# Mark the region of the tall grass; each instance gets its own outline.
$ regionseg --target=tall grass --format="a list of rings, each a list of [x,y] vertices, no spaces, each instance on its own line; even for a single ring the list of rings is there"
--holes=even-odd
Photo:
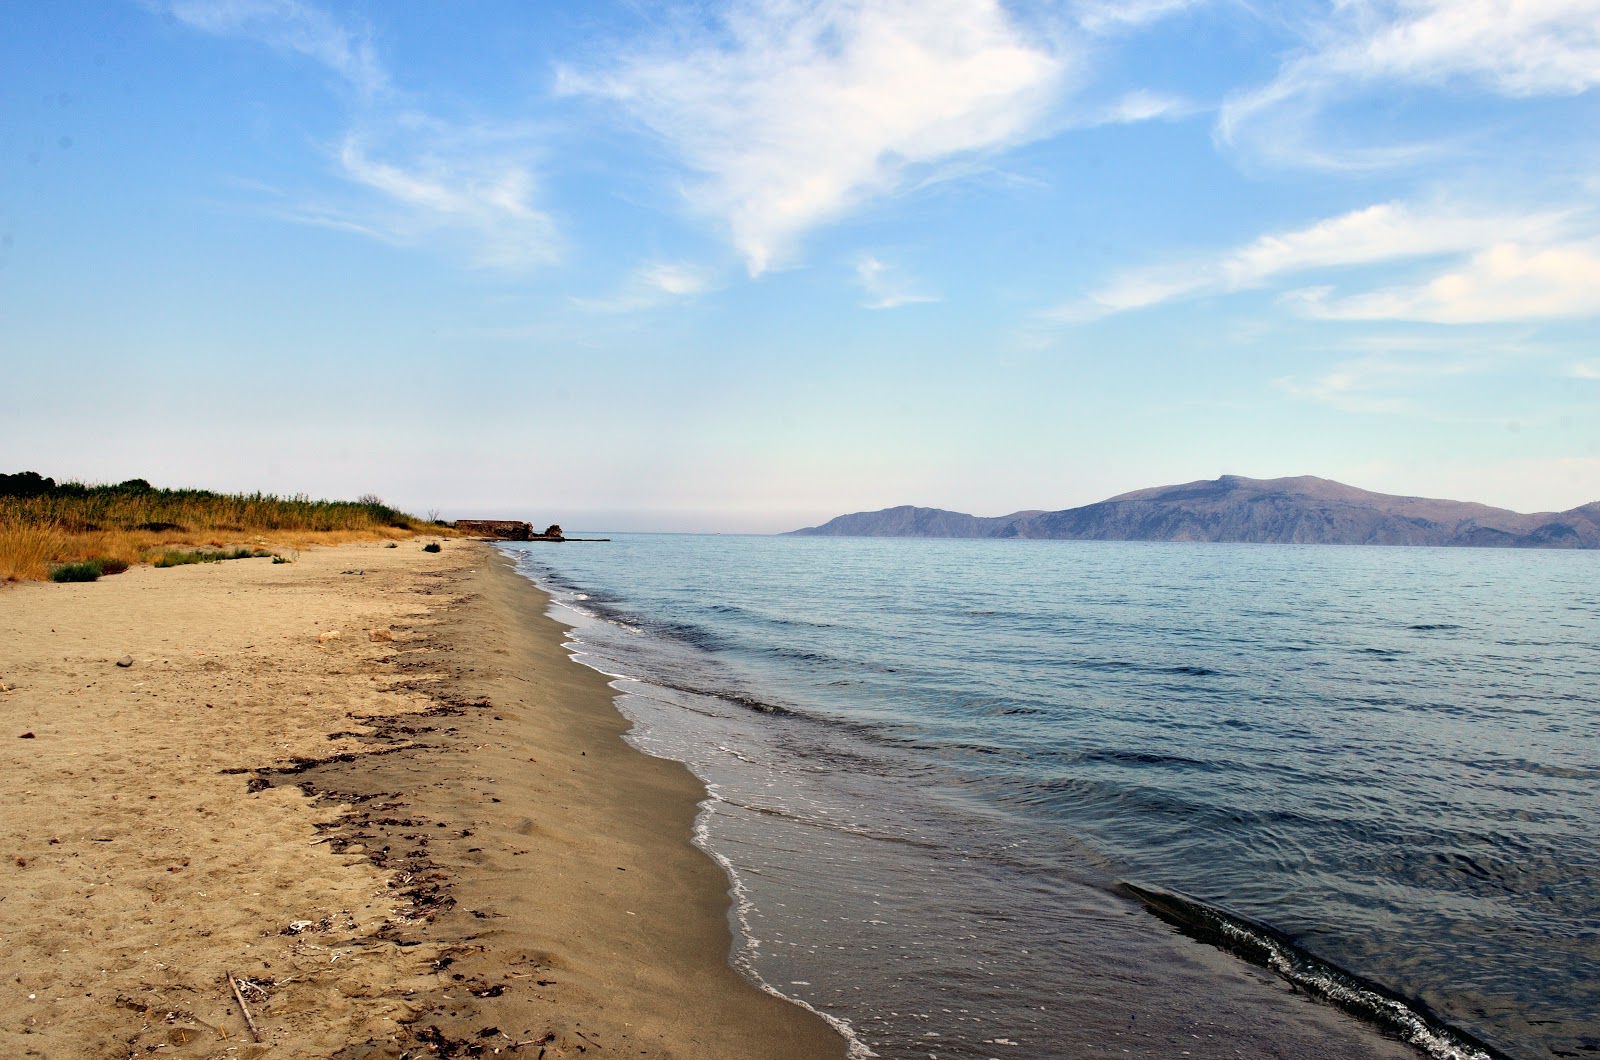
[[[265,494],[219,494],[194,490],[129,490],[101,487],[78,492],[58,492],[30,497],[0,497],[0,521],[14,519],[32,525],[54,523],[68,533],[145,529],[157,532],[170,528],[192,531],[230,531],[240,533],[286,531],[366,531],[389,528],[411,531],[423,528],[420,520],[375,501],[357,502],[313,500],[303,496],[283,498]]]
[[[369,496],[358,502],[313,500],[303,495],[285,498],[262,493],[232,494],[122,486],[87,486],[71,483],[31,496],[0,496],[0,581],[40,580],[49,576],[51,565],[106,557],[134,564],[176,545],[218,548],[243,542],[255,545],[271,542],[300,547],[351,540],[406,537],[419,530],[440,531]]]
[[[48,577],[51,563],[62,553],[66,538],[57,524],[46,520],[31,522],[16,517],[5,511],[4,499],[0,497],[0,581],[42,580]]]

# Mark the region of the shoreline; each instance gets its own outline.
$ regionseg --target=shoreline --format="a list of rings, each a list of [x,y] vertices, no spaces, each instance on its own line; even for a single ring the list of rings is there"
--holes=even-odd
[[[729,875],[758,889],[752,899],[769,920],[751,933],[764,940],[800,938],[834,957],[811,964],[770,964],[752,974],[774,981],[829,979],[885,992],[872,1005],[858,1006],[840,990],[802,992],[803,998],[848,1019],[864,1041],[890,1056],[918,1056],[929,1025],[940,1031],[939,1052],[984,1049],[988,1041],[960,1040],[956,1024],[937,1025],[939,1005],[970,1005],[979,994],[953,1001],[905,988],[869,951],[904,949],[903,940],[873,926],[917,916],[918,878],[929,865],[911,856],[898,863],[892,829],[882,843],[874,831],[830,830],[825,859],[852,865],[849,886],[877,899],[859,908],[805,864],[814,822],[762,797],[772,778],[764,772],[741,781],[738,762],[783,757],[785,743],[812,745],[809,737],[765,738],[785,727],[782,708],[748,728],[740,724],[763,693],[702,691],[702,682],[671,669],[673,654],[656,657],[640,671],[624,664],[625,652],[646,648],[590,638],[616,624],[647,640],[631,613],[592,613],[566,596],[617,592],[606,585],[577,588],[556,578],[545,591],[581,617],[573,629],[574,653],[623,691],[618,706],[637,722],[640,742],[655,753],[687,757],[698,775],[729,795],[715,802],[705,846],[730,853]],[[1026,955],[1037,940],[1066,974],[1035,979],[1023,993],[1068,1013],[1044,1034],[1013,1034],[1009,1028],[1030,1029],[1008,1009],[1009,1023],[979,1007],[986,1033],[1007,1032],[1007,1048],[1027,1056],[1178,1055],[1205,1057],[1262,1056],[1401,1060],[1431,1055],[1469,1056],[1433,1041],[1345,1008],[1266,962],[1252,960],[1157,915],[1116,876],[1094,874],[1057,882],[1061,889],[1036,941],[1019,930],[1002,937]],[[1002,890],[994,877],[967,874],[964,855],[946,864],[939,886],[951,895],[957,923],[961,909],[1022,909],[1032,877],[1005,875],[1012,890]],[[786,792],[803,805],[874,797],[866,787]],[[962,928],[948,932],[949,950],[934,950],[930,973],[961,975],[947,963],[962,954]],[[802,760],[782,776],[803,786],[810,773]],[[999,933],[1018,917],[1003,913],[984,928]],[[702,715],[718,719],[695,740],[693,719]],[[886,1035],[876,1020],[912,1013]],[[791,876],[821,883],[816,891],[779,881]],[[652,708],[652,690],[665,690],[670,705]],[[889,901],[908,883],[906,905]],[[798,913],[783,920],[770,918],[776,908]],[[852,927],[838,931],[823,927],[830,919]],[[996,953],[992,937],[975,956]],[[771,960],[784,943],[759,949]],[[692,733],[687,743],[677,738],[685,722]],[[716,825],[725,814],[744,823]],[[860,960],[842,954],[859,948]]]
[[[543,594],[486,545],[448,541],[441,555],[374,544],[311,550],[290,566],[257,559],[166,570],[143,568],[87,585],[24,585],[0,592],[0,630],[12,643],[0,665],[0,748],[0,797],[10,809],[0,828],[0,966],[11,989],[0,995],[0,1040],[8,1056],[123,1056],[158,1049],[165,1055],[380,1057],[489,1054],[575,1056],[598,1049],[654,1057],[844,1057],[845,1041],[817,1016],[762,990],[732,968],[727,877],[690,839],[704,789],[684,766],[633,749],[605,678],[569,659]],[[226,977],[235,976],[265,1044],[253,1043]]]

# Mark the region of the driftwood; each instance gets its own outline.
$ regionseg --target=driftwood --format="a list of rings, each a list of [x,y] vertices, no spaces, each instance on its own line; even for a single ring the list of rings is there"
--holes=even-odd
[[[258,1028],[246,1004],[237,980],[228,971],[226,973],[229,984],[236,999],[253,1040],[259,1044],[262,1040]]]

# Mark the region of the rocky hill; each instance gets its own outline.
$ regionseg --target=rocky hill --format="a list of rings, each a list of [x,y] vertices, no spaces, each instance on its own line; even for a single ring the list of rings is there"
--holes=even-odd
[[[1059,539],[1584,548],[1600,548],[1600,501],[1559,513],[1524,514],[1475,503],[1381,494],[1310,476],[1262,480],[1226,475],[1218,479],[1140,490],[1081,507],[1059,511],[1026,511],[998,517],[979,517],[943,510],[906,506],[841,516],[819,526],[793,531],[795,535]]]

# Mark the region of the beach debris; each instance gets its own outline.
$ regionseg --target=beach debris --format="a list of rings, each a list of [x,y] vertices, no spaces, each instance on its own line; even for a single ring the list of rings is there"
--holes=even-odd
[[[376,628],[368,630],[370,642],[392,642],[394,638],[392,633],[389,629]]]
[[[260,1043],[262,1039],[255,1022],[247,1006],[240,988],[240,983],[232,975],[230,970],[225,973],[232,992],[240,1008],[253,1041]]]
[[[22,734],[17,738],[21,739],[35,739],[36,737],[32,731],[29,731]]]
[[[319,644],[324,645],[331,641],[340,637],[342,633],[338,630],[331,630],[320,633],[318,637]]]
[[[297,935],[316,925],[315,922],[310,920],[297,920],[289,923],[283,933],[289,935]]]
[[[345,575],[354,575],[361,576],[365,573],[364,569],[350,569],[340,572]]]
[[[116,661],[115,666],[122,668],[131,668],[134,664],[134,659],[130,656],[127,655]]]

